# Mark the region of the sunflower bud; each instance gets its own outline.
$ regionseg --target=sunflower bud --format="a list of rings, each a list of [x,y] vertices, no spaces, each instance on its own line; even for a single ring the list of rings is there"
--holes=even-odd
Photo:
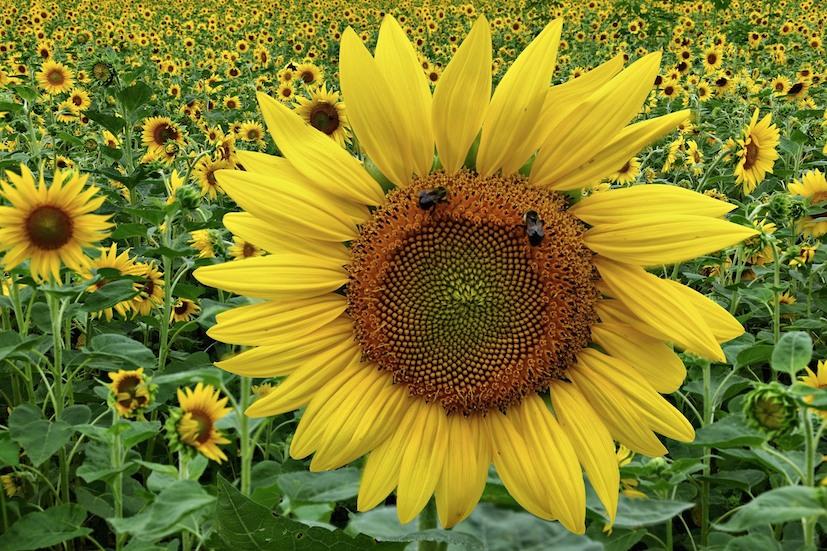
[[[92,76],[101,84],[108,85],[113,81],[116,75],[113,67],[109,63],[102,61],[97,61],[92,67]]]
[[[743,411],[749,425],[762,431],[772,438],[789,431],[795,424],[797,420],[798,407],[795,401],[787,392],[786,388],[776,383],[772,383],[758,386],[748,393],[744,402]]]
[[[193,210],[198,207],[200,200],[200,194],[197,189],[192,186],[184,185],[175,190],[175,201],[185,210]]]

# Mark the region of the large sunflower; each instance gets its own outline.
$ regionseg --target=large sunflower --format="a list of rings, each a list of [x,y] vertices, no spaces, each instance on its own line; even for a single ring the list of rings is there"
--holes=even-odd
[[[0,182],[0,197],[8,201],[9,205],[0,207],[0,250],[5,251],[3,259],[4,269],[8,271],[28,259],[33,279],[42,281],[51,277],[58,281],[60,268],[62,264],[79,273],[83,272],[89,261],[82,250],[105,238],[111,225],[107,220],[108,216],[91,214],[103,204],[105,197],[98,196],[98,188],[93,186],[84,187],[88,176],[72,172],[58,170],[54,175],[52,184],[47,188],[42,173],[37,184],[32,173],[25,165],[21,165],[20,175],[6,170],[6,178],[11,182]]]
[[[491,96],[491,35],[486,18],[477,20],[432,93],[412,47],[398,23],[389,15],[382,23],[375,58],[350,28],[342,35],[340,75],[351,126],[362,149],[394,189],[386,195],[360,162],[275,99],[258,95],[264,119],[284,158],[239,151],[245,171],[219,171],[218,183],[246,211],[225,216],[228,229],[272,254],[201,268],[195,274],[205,284],[266,300],[220,314],[209,335],[224,342],[257,347],[217,364],[230,372],[255,377],[288,376],[271,392],[251,405],[246,414],[261,418],[305,407],[290,448],[296,459],[313,455],[311,470],[331,470],[367,454],[358,500],[360,511],[374,507],[396,488],[399,519],[409,523],[434,495],[442,525],[452,526],[471,513],[483,490],[491,461],[514,499],[536,516],[558,520],[573,532],[584,532],[585,496],[581,465],[612,519],[617,505],[619,478],[613,439],[638,453],[657,456],[667,452],[655,432],[686,442],[694,437],[692,426],[661,394],[675,391],[685,376],[684,365],[668,343],[713,360],[725,361],[719,344],[742,333],[742,326],[720,306],[693,290],[647,272],[644,267],[676,263],[735,244],[756,232],[721,219],[734,206],[672,185],[643,185],[597,193],[571,206],[565,192],[596,183],[620,170],[643,146],[669,132],[689,115],[685,111],[627,126],[638,114],[658,71],[660,54],[650,54],[623,70],[620,56],[568,83],[549,88],[562,24],[555,20],[520,54]]]
[[[59,94],[67,91],[72,88],[74,81],[72,72],[63,64],[52,60],[48,60],[43,63],[40,71],[36,75],[36,79],[40,87],[44,89],[48,94],[53,95]]]

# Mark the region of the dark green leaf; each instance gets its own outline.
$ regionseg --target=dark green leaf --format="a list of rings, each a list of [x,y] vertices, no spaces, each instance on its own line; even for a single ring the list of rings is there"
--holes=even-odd
[[[787,486],[768,491],[760,495],[747,504],[738,508],[728,521],[717,526],[721,530],[733,532],[746,530],[758,526],[783,523],[798,520],[805,517],[822,517],[827,516],[825,505],[827,498],[827,488],[819,487]]]
[[[137,367],[150,368],[155,366],[156,360],[152,351],[142,344],[126,336],[117,334],[101,334],[92,338],[89,348],[91,353],[98,359],[94,362],[94,367],[107,371],[111,371],[123,368],[133,368]]]
[[[744,418],[739,414],[734,414],[712,424],[697,430],[695,439],[690,445],[720,448],[727,448],[747,446],[757,446],[763,443],[766,437],[763,433],[746,425]]]
[[[101,113],[101,112],[93,110],[87,110],[85,113],[87,117],[115,135],[119,134],[123,130],[125,123],[123,119],[114,115]]]
[[[87,312],[98,312],[107,308],[111,308],[123,301],[128,300],[135,296],[137,292],[134,287],[133,281],[128,279],[124,279],[107,283],[102,287],[96,291],[85,294],[83,301],[83,310]]]
[[[17,466],[19,462],[20,447],[12,440],[10,433],[8,431],[0,432],[0,467],[11,466]]]
[[[37,467],[48,459],[69,441],[73,432],[70,425],[63,421],[51,422],[43,418],[39,409],[30,404],[23,404],[14,408],[9,418],[9,428],[12,439],[18,443],[23,448],[32,464]]]
[[[813,343],[809,334],[805,332],[797,331],[784,333],[774,347],[771,359],[771,366],[773,370],[784,372],[793,376],[808,365],[812,357],[813,349]]]
[[[0,535],[0,548],[4,551],[24,551],[48,548],[90,534],[92,530],[83,526],[87,513],[77,504],[63,504],[46,510],[29,513],[22,517],[10,527],[6,533]]]
[[[358,469],[349,467],[327,472],[315,472],[301,471],[286,473],[279,475],[277,480],[279,486],[285,495],[295,502],[334,502],[349,499],[357,495],[359,486],[360,474]]]

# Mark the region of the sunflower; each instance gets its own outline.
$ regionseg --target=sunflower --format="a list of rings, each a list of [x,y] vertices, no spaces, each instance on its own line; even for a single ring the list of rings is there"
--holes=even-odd
[[[235,259],[240,259],[256,257],[265,254],[265,251],[250,242],[243,239],[237,236],[233,236],[233,245],[229,247],[228,254]]]
[[[87,279],[91,279],[93,275],[90,270],[96,270],[104,269],[116,271],[122,276],[136,276],[141,275],[142,269],[134,263],[134,259],[129,257],[128,250],[123,252],[119,255],[117,251],[117,244],[113,243],[109,248],[101,247],[99,257],[90,262],[89,269],[83,276]],[[115,312],[123,317],[127,317],[131,307],[132,299],[128,299],[120,302],[113,306],[96,313],[93,315],[102,315],[108,320],[112,320]],[[105,286],[108,282],[105,278],[92,283],[87,289],[88,292],[96,292]]]
[[[811,205],[816,205],[827,206],[827,179],[822,171],[816,169],[804,173],[800,180],[796,180],[788,186],[789,191],[794,195],[806,198]],[[818,216],[808,216],[804,217],[798,221],[798,229],[803,235],[817,238],[827,234],[827,214],[824,213]]]
[[[91,99],[88,92],[79,88],[75,88],[70,91],[68,100],[75,108],[79,112],[85,111],[87,109],[91,106]]]
[[[212,386],[198,383],[194,390],[189,388],[178,389],[177,395],[181,411],[175,429],[182,444],[193,448],[209,459],[220,463],[228,458],[218,446],[229,442],[215,426],[215,423],[232,410],[226,407],[227,397],[219,399],[219,391]]]
[[[321,69],[312,63],[302,63],[297,68],[297,75],[299,80],[306,85],[309,86],[317,84],[321,81],[322,75]]]
[[[800,382],[814,389],[823,389],[827,388],[827,361],[819,361],[817,364],[816,372],[813,372],[808,366],[806,369],[807,374],[799,378]],[[818,410],[818,413],[822,418],[827,419],[827,410]],[[813,401],[811,395],[804,398],[808,403]]]
[[[793,84],[787,89],[785,97],[789,100],[793,101],[797,101],[801,100],[805,98],[808,92],[809,88],[809,83],[803,80],[797,82]]]
[[[707,49],[704,53],[703,60],[704,69],[707,73],[716,71],[721,67],[723,59],[722,52],[718,47],[712,46]]]
[[[218,193],[222,191],[215,177],[215,173],[219,170],[233,167],[231,162],[223,159],[215,160],[204,158],[197,165],[195,171],[201,190],[202,197],[207,196],[212,200],[216,199]]]
[[[173,143],[183,145],[184,143],[182,132],[179,128],[172,120],[167,117],[152,117],[145,120],[143,124],[142,140],[147,149],[151,152],[163,151],[165,147],[168,143]]]
[[[737,162],[734,172],[736,179],[736,183],[741,184],[744,193],[749,194],[763,181],[767,173],[772,173],[774,164],[779,155],[776,149],[780,140],[780,133],[776,125],[771,123],[771,114],[767,114],[759,123],[759,110],[756,108],[749,124],[743,133],[743,138],[737,142],[741,148],[737,155]]]
[[[67,91],[71,89],[73,84],[73,74],[66,66],[61,63],[52,60],[48,60],[43,63],[40,70],[36,75],[37,82],[48,94],[53,95],[59,94]]]
[[[775,95],[781,96],[786,95],[788,91],[792,85],[791,81],[785,76],[777,76],[770,81],[769,85]]]
[[[159,307],[163,304],[164,296],[164,288],[165,284],[163,274],[153,262],[148,263],[137,263],[136,265],[141,271],[137,274],[139,278],[137,284],[138,294],[132,298],[130,307],[133,312],[133,316],[141,315],[144,316],[149,315],[153,308]]]
[[[3,263],[5,271],[9,271],[28,258],[32,277],[40,282],[51,277],[58,281],[61,264],[81,274],[89,262],[83,251],[83,247],[88,247],[105,238],[112,224],[108,222],[108,216],[91,214],[105,202],[104,196],[97,196],[99,189],[91,185],[84,189],[88,176],[72,172],[57,171],[54,175],[52,185],[47,187],[41,172],[37,185],[32,173],[25,165],[21,165],[19,175],[6,171],[7,182],[0,182],[0,196],[6,199],[10,205],[0,207],[0,250],[4,251]]]
[[[149,406],[152,396],[151,388],[143,373],[143,367],[136,370],[109,372],[108,376],[112,381],[109,386],[113,400],[113,406],[122,417],[133,417],[143,412]]]
[[[295,91],[293,86],[291,82],[284,82],[278,86],[277,92],[277,96],[280,101],[287,103],[291,102],[295,96]]]
[[[585,529],[585,493],[581,465],[612,519],[617,505],[619,478],[613,438],[637,453],[657,456],[667,452],[655,432],[686,442],[695,436],[691,425],[661,394],[676,391],[686,374],[680,359],[665,342],[716,361],[725,361],[720,343],[743,333],[743,327],[720,306],[693,290],[645,271],[644,266],[676,263],[735,244],[756,232],[721,219],[733,206],[679,187],[651,184],[598,192],[570,207],[565,194],[608,178],[647,144],[665,135],[689,115],[684,111],[626,126],[638,115],[656,76],[661,54],[649,54],[623,70],[620,56],[574,81],[549,88],[563,22],[552,21],[517,58],[491,96],[492,48],[488,21],[480,16],[444,71],[433,94],[404,32],[393,16],[384,17],[374,58],[350,27],[342,34],[339,75],[351,125],[363,151],[394,188],[386,194],[361,163],[278,101],[260,93],[258,99],[267,127],[284,157],[238,152],[246,171],[219,171],[218,182],[246,213],[229,213],[224,220],[229,230],[272,254],[199,268],[195,276],[204,284],[266,300],[219,314],[212,338],[256,347],[217,364],[228,371],[254,377],[288,376],[245,412],[259,418],[306,407],[290,445],[293,458],[313,456],[311,471],[335,469],[368,453],[358,497],[359,511],[381,504],[395,488],[399,521],[409,523],[434,495],[442,526],[452,526],[472,512],[483,490],[492,461],[510,494],[527,510],[582,534]],[[462,167],[478,134],[475,160]],[[532,156],[529,176],[519,171]],[[435,146],[441,168],[433,172]]]
[[[263,144],[264,133],[264,129],[261,124],[255,121],[246,121],[242,123],[238,137],[244,141],[251,142],[255,144]]]
[[[637,178],[640,173],[640,162],[637,157],[633,157],[628,161],[616,172],[611,177],[611,181],[615,183],[624,184],[630,184],[636,181]]]
[[[313,91],[310,98],[298,97],[295,111],[310,125],[332,138],[343,147],[350,135],[344,103],[340,99],[339,93],[335,91],[328,91],[325,85]]]
[[[184,298],[179,298],[174,304],[171,312],[170,319],[171,322],[182,321],[189,321],[201,311],[200,306],[194,301]]]
[[[236,96],[230,96],[228,95],[223,98],[223,104],[225,108],[232,110],[239,109],[241,105],[240,97]]]
[[[214,244],[214,234],[208,229],[201,229],[190,232],[191,238],[189,244],[195,249],[199,251],[198,258],[215,258]]]

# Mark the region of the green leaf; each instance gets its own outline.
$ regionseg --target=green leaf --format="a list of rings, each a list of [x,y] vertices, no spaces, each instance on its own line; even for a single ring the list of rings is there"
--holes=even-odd
[[[672,518],[693,507],[695,503],[672,500],[644,499],[635,499],[620,495],[614,526],[625,528],[636,528],[660,524]],[[596,511],[608,521],[608,516],[602,508],[595,507]]]
[[[13,441],[9,432],[8,431],[0,432],[0,467],[11,466],[17,466],[19,462],[20,447]]]
[[[22,551],[43,549],[55,546],[67,541],[90,534],[92,530],[83,526],[86,517],[86,513],[83,508],[75,504],[63,504],[46,510],[26,514],[11,526],[6,533],[0,535],[0,548],[4,551]]]
[[[374,549],[385,551],[404,549],[405,545],[397,543],[380,543],[364,535],[359,535],[353,538],[341,531],[331,531],[318,527],[311,527],[283,517],[275,517],[269,509],[258,504],[244,496],[223,478],[218,476],[218,499],[215,515],[217,537],[213,538],[216,548],[231,551],[242,549],[277,549],[281,551],[318,551],[327,549],[339,551],[364,551]]]
[[[30,404],[23,404],[14,408],[9,418],[9,427],[11,438],[23,448],[32,464],[36,467],[43,463],[66,444],[70,440],[73,431],[70,425],[63,421],[51,422],[43,418],[39,409]]]
[[[741,414],[732,414],[712,424],[697,430],[695,440],[689,445],[719,448],[727,448],[747,446],[760,446],[765,440],[765,435],[761,432],[748,426]]]
[[[2,101],[0,104],[0,112],[10,112],[15,113],[20,111],[24,108],[21,104],[12,102]]]
[[[144,441],[145,441],[160,433],[161,425],[160,421],[130,421],[128,429],[121,433],[122,443],[125,448],[129,449]]]
[[[764,534],[750,534],[745,536],[734,538],[729,541],[724,548],[724,551],[753,551],[757,550],[768,551],[780,551],[782,546],[773,538]]]
[[[116,95],[118,99],[127,111],[133,113],[139,108],[148,102],[152,95],[152,89],[143,82],[138,82],[120,91]]]
[[[85,294],[83,300],[83,311],[88,312],[98,312],[107,308],[111,308],[123,301],[128,300],[135,296],[138,292],[134,287],[133,281],[129,279],[125,279],[116,281],[109,282],[95,292],[90,292]]]
[[[360,473],[358,469],[350,467],[327,472],[315,472],[301,471],[286,473],[279,475],[277,480],[278,484],[285,496],[289,497],[293,502],[313,502],[313,503],[342,501],[357,496],[359,487]]]
[[[38,97],[37,91],[34,88],[26,86],[20,85],[10,85],[9,88],[15,92],[20,98],[30,103],[35,103]]]
[[[384,541],[412,542],[423,541],[444,542],[469,551],[481,551],[486,548],[479,539],[471,534],[454,531],[435,529],[418,531],[415,524],[401,525],[398,520],[396,508],[384,506],[376,508],[364,513],[352,514],[348,527],[348,531],[356,531]]]
[[[133,237],[146,236],[147,232],[147,228],[144,224],[138,223],[124,223],[118,225],[116,229],[110,234],[110,239],[115,240],[121,240]]]
[[[88,406],[81,404],[76,404],[65,408],[60,416],[60,420],[65,422],[73,426],[81,425],[89,423],[91,416],[91,411]]]
[[[149,541],[155,541],[180,530],[179,523],[192,513],[204,512],[216,499],[207,493],[198,482],[187,480],[180,480],[172,483],[156,496],[153,502],[141,512],[131,517],[120,519],[114,518],[106,519],[118,533],[128,533],[140,540]]]
[[[155,366],[156,360],[152,351],[142,344],[126,336],[117,334],[101,334],[92,338],[89,349],[93,355],[99,357],[98,361],[91,362],[91,366],[107,371],[113,371],[121,368],[132,369],[136,367],[150,368]]]
[[[827,516],[827,510],[824,505],[827,501],[827,488],[819,487],[787,486],[768,491],[760,495],[747,504],[738,508],[734,514],[727,522],[717,525],[718,529],[731,532],[742,531],[758,526],[783,523],[797,520],[807,517],[820,517]]]
[[[766,362],[771,358],[774,348],[772,345],[766,344],[758,344],[742,350],[738,353],[735,362],[735,367],[738,368]]]
[[[784,333],[774,347],[770,362],[773,370],[787,373],[793,376],[808,365],[812,357],[813,349],[813,343],[809,334],[805,332],[797,331]]]
[[[85,113],[87,117],[115,135],[119,134],[123,129],[125,125],[125,121],[121,118],[113,115],[101,113],[101,112],[93,110],[87,110]]]

